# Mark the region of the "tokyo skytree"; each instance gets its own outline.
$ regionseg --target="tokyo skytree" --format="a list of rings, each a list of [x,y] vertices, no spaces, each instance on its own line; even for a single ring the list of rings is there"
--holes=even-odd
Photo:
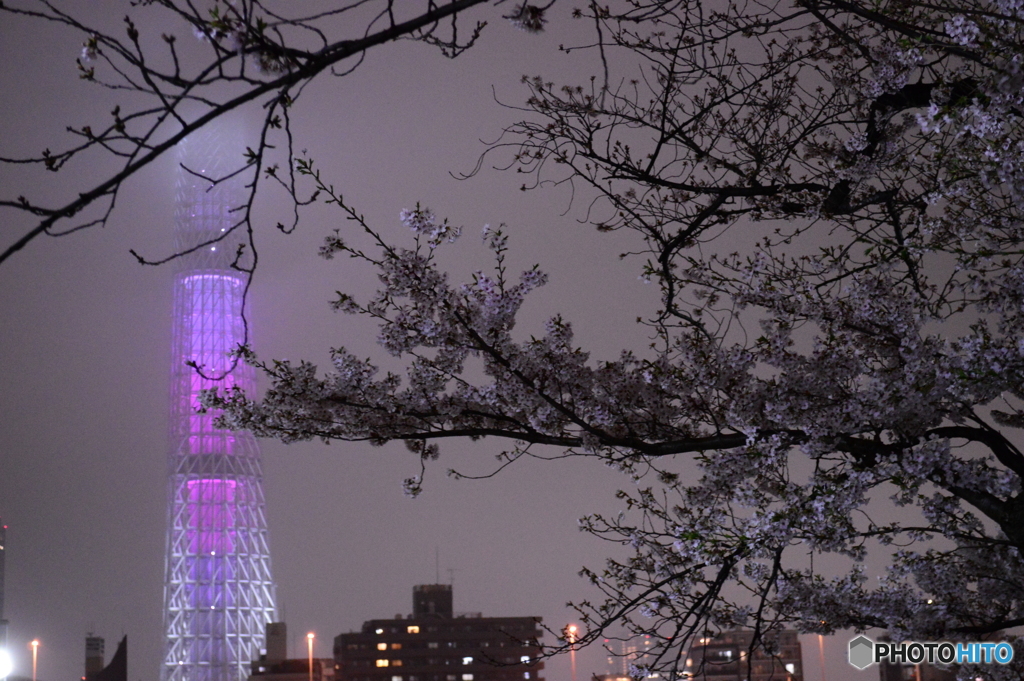
[[[163,681],[244,681],[249,673],[249,662],[258,659],[264,640],[265,625],[276,618],[259,447],[251,434],[215,428],[212,414],[197,414],[199,391],[213,387],[254,389],[254,370],[240,362],[233,370],[229,354],[244,338],[242,311],[247,275],[232,268],[242,237],[207,243],[224,234],[240,219],[232,209],[244,204],[244,181],[232,180],[215,186],[192,172],[211,178],[222,178],[242,163],[241,149],[220,134],[198,133],[185,140],[180,147],[175,216],[175,244],[179,253],[203,245],[178,261],[174,284],[169,465],[169,500],[164,601],[165,654],[161,677]],[[185,364],[195,361],[203,375]]]

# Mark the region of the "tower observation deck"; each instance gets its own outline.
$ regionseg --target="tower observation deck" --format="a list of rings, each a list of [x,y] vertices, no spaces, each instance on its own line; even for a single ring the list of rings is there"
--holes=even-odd
[[[251,661],[260,657],[266,623],[275,620],[275,588],[272,579],[259,447],[251,434],[218,429],[213,424],[214,415],[197,413],[199,392],[212,387],[254,389],[254,369],[240,363],[233,369],[229,353],[245,338],[242,309],[247,277],[231,266],[242,238],[232,235],[220,243],[205,245],[179,260],[174,283],[169,460],[169,499],[164,600],[165,654],[161,677],[163,681],[245,681]],[[175,215],[175,243],[179,253],[224,235],[239,218],[233,210],[244,202],[244,183],[237,179],[212,187],[210,182],[179,167]],[[217,134],[201,133],[184,140],[178,157],[184,166],[209,178],[224,177],[241,162],[241,151]],[[203,375],[186,365],[195,361]]]

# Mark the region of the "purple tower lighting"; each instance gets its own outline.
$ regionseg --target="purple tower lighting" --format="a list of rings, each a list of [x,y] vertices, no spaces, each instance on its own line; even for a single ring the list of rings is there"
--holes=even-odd
[[[208,181],[179,168],[175,217],[176,248],[181,251],[203,246],[181,259],[175,279],[172,355],[168,522],[165,593],[165,657],[161,676],[164,681],[242,681],[248,677],[249,662],[259,658],[266,624],[276,619],[259,448],[251,434],[215,428],[212,414],[197,414],[199,391],[211,388],[255,388],[253,368],[240,364],[232,369],[230,353],[245,339],[242,311],[247,276],[232,267],[240,240],[232,235],[217,244],[207,243],[225,234],[238,219],[233,209],[243,203],[244,187],[238,180],[211,186]],[[195,135],[183,142],[179,158],[184,166],[209,178],[224,177],[241,159],[240,149],[215,132]],[[191,361],[201,368],[203,376],[185,364]]]

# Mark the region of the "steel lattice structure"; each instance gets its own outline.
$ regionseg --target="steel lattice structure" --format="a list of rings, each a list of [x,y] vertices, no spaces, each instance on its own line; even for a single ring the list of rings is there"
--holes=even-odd
[[[231,352],[244,338],[242,310],[246,276],[232,267],[239,241],[233,238],[214,245],[208,244],[181,259],[175,279],[172,351],[168,529],[166,551],[164,681],[242,681],[248,677],[250,661],[260,658],[266,623],[275,620],[275,591],[272,579],[259,447],[251,434],[214,428],[212,415],[196,413],[198,392],[212,387],[253,389],[255,380],[253,368],[240,364],[232,370]],[[183,252],[224,234],[238,220],[232,209],[242,203],[242,189],[238,181],[215,185],[181,168],[178,179],[175,218],[176,247]],[[222,177],[228,165],[242,157],[223,138],[210,134],[185,140],[180,158],[184,167],[209,177]],[[185,364],[191,360],[201,368],[203,376]]]

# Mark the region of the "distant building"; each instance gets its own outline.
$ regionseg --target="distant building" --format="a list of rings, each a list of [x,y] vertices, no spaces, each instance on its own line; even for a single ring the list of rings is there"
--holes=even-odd
[[[85,640],[85,660],[83,681],[93,681],[99,672],[104,668],[105,640],[101,637],[94,636],[90,631]]]
[[[604,646],[608,653],[607,662],[610,673],[603,675],[594,675],[600,681],[610,681],[622,677],[629,677],[630,665],[637,664],[650,648],[652,640],[650,635],[623,640],[617,640],[605,639]]]
[[[309,659],[285,659],[271,663],[254,661],[249,681],[308,681],[310,677],[309,672]],[[329,658],[314,658],[312,680],[317,681],[335,681],[334,660]]]
[[[252,662],[248,681],[310,681],[310,662],[308,657],[299,659],[287,659],[287,625],[283,622],[271,622],[266,625],[266,653],[262,654],[258,660]],[[312,681],[335,681],[334,660],[330,658],[313,658]]]
[[[266,652],[265,656],[266,660],[275,663],[287,659],[287,627],[285,622],[271,622],[266,625]]]
[[[341,634],[334,639],[334,658],[337,681],[543,681],[539,674],[544,665],[539,659],[540,617],[483,617],[479,614],[457,615],[453,613],[452,589],[449,584],[416,585],[413,590],[413,614],[406,618],[399,615],[393,619],[365,621],[360,632]]]
[[[691,678],[701,681],[768,681],[803,681],[802,652],[797,632],[786,630],[778,634],[779,653],[772,657],[761,650],[755,650],[752,659],[748,659],[754,632],[748,629],[736,629],[724,632],[712,638],[700,638],[690,650],[686,664],[686,672],[692,674]]]
[[[593,674],[591,677],[591,681],[633,681],[632,677],[628,675],[616,674]]]
[[[125,635],[120,642],[116,650],[109,663],[99,671],[91,678],[95,681],[127,681],[127,636]]]
[[[879,675],[880,681],[956,681],[956,673],[948,669],[942,669],[926,663],[916,665],[912,664],[891,664],[883,661],[879,666]]]

